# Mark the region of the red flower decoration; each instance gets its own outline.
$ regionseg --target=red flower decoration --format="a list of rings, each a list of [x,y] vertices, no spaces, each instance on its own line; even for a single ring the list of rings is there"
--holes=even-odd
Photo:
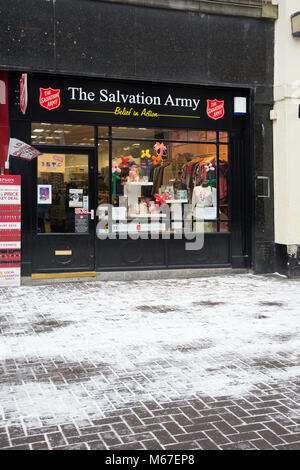
[[[155,195],[154,193],[155,200],[155,204],[159,205],[159,207],[164,204],[166,204],[166,200],[168,200],[172,198],[169,195],[165,194],[161,196],[160,195],[156,193]]]
[[[120,155],[122,161],[119,165],[120,169],[121,168],[125,166],[128,166],[128,163],[130,159],[130,157],[125,158],[122,154],[121,157]]]

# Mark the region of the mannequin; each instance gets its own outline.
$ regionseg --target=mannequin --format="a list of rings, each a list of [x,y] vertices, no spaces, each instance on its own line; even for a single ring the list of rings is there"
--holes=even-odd
[[[199,186],[194,187],[193,191],[192,200],[192,206],[193,216],[196,221],[194,224],[194,231],[198,232],[202,230],[201,229],[202,224],[199,222],[197,222],[197,219],[201,219],[204,215],[204,207],[217,207],[216,192],[216,188],[211,188],[209,184],[203,182],[206,180],[202,179],[201,178]],[[204,232],[212,232],[212,222],[204,222]]]
[[[140,180],[140,173],[138,168],[133,167],[129,172],[128,176],[126,177],[126,181],[124,185],[124,196],[126,196],[127,197],[128,207],[130,213],[137,213],[138,211],[139,199],[141,196],[141,186],[139,185],[133,185],[130,183],[139,182]]]
[[[213,206],[214,208],[217,204],[216,197],[216,191],[215,187],[211,188],[209,184],[205,183],[204,184],[204,179],[200,179],[200,185],[195,187],[194,188],[192,198],[192,210],[196,207],[209,207]]]

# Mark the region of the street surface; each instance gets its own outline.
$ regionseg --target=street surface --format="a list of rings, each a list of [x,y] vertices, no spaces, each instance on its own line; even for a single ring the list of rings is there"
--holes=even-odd
[[[0,289],[0,449],[50,449],[149,450],[270,449],[300,449],[300,340],[300,281],[287,279],[278,275],[264,276],[245,274],[182,280],[173,279],[152,281],[63,283],[54,285]]]

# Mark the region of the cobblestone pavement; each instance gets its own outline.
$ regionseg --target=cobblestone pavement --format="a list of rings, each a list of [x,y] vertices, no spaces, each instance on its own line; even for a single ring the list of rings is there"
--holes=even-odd
[[[48,286],[0,289],[0,448],[5,450],[42,449],[154,450],[279,449],[300,449],[299,323],[300,301],[299,282],[272,276],[241,275],[190,280],[181,280],[92,283],[66,283]]]

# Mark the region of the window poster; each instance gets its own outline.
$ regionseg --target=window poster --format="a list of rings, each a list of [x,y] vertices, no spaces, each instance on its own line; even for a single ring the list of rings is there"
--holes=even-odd
[[[83,189],[69,189],[69,207],[78,207],[82,208],[83,206]]]
[[[204,210],[204,219],[207,220],[215,220],[217,217],[217,207],[213,206],[215,207],[205,207]]]
[[[83,208],[84,209],[75,208],[75,233],[88,233],[89,231],[89,221],[88,210]]]
[[[44,154],[38,156],[38,172],[39,174],[43,172],[52,173],[64,173],[65,171],[65,155],[61,154],[60,155],[52,154],[48,154],[44,153]]]
[[[88,209],[89,205],[89,203],[88,196],[83,196],[83,207],[84,209]]]
[[[38,185],[38,204],[52,204],[52,186],[50,185]]]

